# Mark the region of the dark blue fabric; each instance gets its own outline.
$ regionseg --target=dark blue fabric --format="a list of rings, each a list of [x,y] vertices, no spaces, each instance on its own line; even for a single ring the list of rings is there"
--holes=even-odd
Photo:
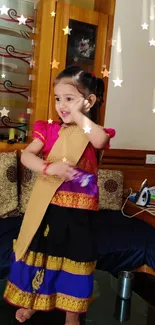
[[[7,277],[9,272],[10,262],[10,258],[13,248],[13,239],[17,238],[21,224],[22,220],[22,217],[11,217],[4,219],[0,219],[0,279],[3,279]]]
[[[98,259],[97,268],[99,269],[108,271],[117,276],[118,272],[122,270],[133,270],[145,264],[155,269],[155,228],[141,220],[134,218],[129,219],[123,216],[120,211],[114,211],[100,210],[96,216],[97,241],[98,247]]]
[[[87,298],[91,295],[93,288],[93,274],[87,275],[80,275],[72,274],[62,270],[61,271],[45,269],[44,280],[37,291],[38,295],[39,294],[49,295],[57,293],[61,293],[79,298]],[[23,261],[15,262],[14,257],[13,257],[11,270],[12,270],[9,280],[13,284],[23,291],[32,293],[33,291],[32,284],[32,280],[35,276],[37,271],[41,271],[41,268],[25,264]]]
[[[110,211],[102,210],[96,213],[96,227],[98,251],[98,258],[97,269],[106,270],[116,275],[122,270],[132,270],[146,264],[155,270],[155,228],[140,220],[135,218],[129,219],[123,216],[120,211]],[[0,279],[4,278],[8,275],[10,260],[10,255],[12,252],[12,242],[18,235],[22,219],[21,217],[14,218],[0,219]]]

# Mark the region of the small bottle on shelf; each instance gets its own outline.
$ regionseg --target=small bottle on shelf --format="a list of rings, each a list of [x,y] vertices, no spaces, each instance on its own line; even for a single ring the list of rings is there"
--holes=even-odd
[[[25,141],[26,133],[26,127],[27,129],[26,120],[26,115],[25,113],[21,113],[19,116],[18,121],[19,124],[20,122],[20,126],[18,126],[19,131],[18,129],[16,136],[17,134],[17,139],[19,142],[23,142]]]

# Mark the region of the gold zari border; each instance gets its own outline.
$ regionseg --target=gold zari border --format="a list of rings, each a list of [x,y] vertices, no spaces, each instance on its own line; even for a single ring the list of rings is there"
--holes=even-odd
[[[38,134],[45,142],[45,137],[39,132],[34,130],[33,133],[34,133],[34,137],[35,139],[35,134]]]
[[[91,196],[87,194],[81,193],[77,193],[65,191],[60,191],[58,190],[51,201],[51,203],[57,205],[65,207],[79,208],[89,210],[93,210],[98,211],[99,208],[98,203],[98,199],[95,197]]]
[[[95,269],[96,265],[96,261],[90,262],[77,262],[66,258],[56,257],[44,255],[44,254],[39,252],[37,253],[32,251],[28,251],[25,255],[21,260],[21,261],[30,266],[41,267],[45,269],[51,270],[55,270],[57,271],[62,270],[69,273],[77,275],[89,275],[93,273]],[[16,241],[14,239],[13,247],[14,245],[14,252],[16,244],[15,246]]]
[[[46,257],[41,253],[29,252],[26,257],[21,260],[28,265],[30,265],[38,267],[43,267],[43,265],[45,269],[52,270],[62,270],[69,273],[77,275],[89,275],[93,273],[95,269],[96,265],[96,262],[77,262],[70,260],[66,258],[61,258],[50,256],[49,255],[46,260]]]
[[[82,156],[77,164],[77,168],[81,169],[89,173],[94,174],[97,176],[98,172],[97,161],[91,160],[93,159],[91,159],[86,158],[88,157]]]
[[[61,309],[66,311],[83,313],[82,312],[87,312],[88,307],[92,300],[92,297],[88,298],[78,298],[74,297],[64,294],[59,293],[50,295],[39,294],[33,293],[24,292],[21,290],[16,286],[10,282],[8,282],[4,295],[4,296],[8,301],[14,305],[25,308],[30,308],[36,310],[40,310],[47,311],[51,310],[55,308]]]

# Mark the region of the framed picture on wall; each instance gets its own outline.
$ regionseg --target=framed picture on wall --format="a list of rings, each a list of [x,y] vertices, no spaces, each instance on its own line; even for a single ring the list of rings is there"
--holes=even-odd
[[[96,26],[81,22],[74,20],[70,20],[70,27],[72,30],[72,32],[68,39],[67,54],[66,66],[67,65],[84,65],[82,64],[89,65],[93,65],[95,56],[95,46],[96,42],[97,30]]]

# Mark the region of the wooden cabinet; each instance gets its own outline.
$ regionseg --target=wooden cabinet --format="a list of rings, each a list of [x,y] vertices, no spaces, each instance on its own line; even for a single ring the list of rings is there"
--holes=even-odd
[[[114,16],[115,8],[116,4],[116,0],[95,0],[94,7],[95,10],[98,11],[106,13],[112,16]]]
[[[37,5],[35,27],[34,32],[30,36],[33,40],[34,45],[33,64],[33,68],[29,67],[28,72],[31,76],[32,82],[30,100],[28,104],[30,114],[28,117],[28,126],[26,142],[27,144],[32,139],[32,126],[35,121],[39,119],[44,120],[50,118],[53,120],[58,120],[55,108],[53,89],[53,83],[58,73],[64,69],[67,65],[76,65],[87,71],[92,72],[98,77],[103,78],[101,73],[103,66],[106,62],[109,49],[107,49],[107,41],[109,38],[109,22],[110,16],[106,13],[94,11],[68,4],[64,2],[52,0],[40,0]],[[11,150],[12,145],[9,145],[5,142],[0,142],[0,151],[4,150]],[[103,125],[104,117],[105,103],[100,111],[99,123]],[[25,148],[25,143],[23,144],[14,144],[15,148]],[[59,64],[54,68],[52,63],[55,60]],[[70,28],[70,34],[65,32],[67,27]]]
[[[5,1],[1,1],[0,16],[0,150],[4,150],[8,148],[8,141],[12,142],[15,141],[25,141],[25,137],[27,133],[27,124],[29,128],[30,113],[29,104],[32,83],[30,78],[31,74],[31,66],[34,49],[32,39],[33,31],[35,24],[35,11],[33,3],[18,0],[14,1],[8,0],[6,4]]]
[[[105,62],[107,37],[108,33],[108,15],[100,12],[93,11],[75,6],[62,2],[57,2],[49,0],[40,0],[37,10],[37,17],[39,17],[42,12],[41,23],[38,18],[37,25],[37,29],[39,32],[36,39],[35,62],[36,60],[34,72],[35,78],[33,82],[33,96],[34,100],[32,104],[33,110],[34,112],[32,120],[41,119],[46,119],[50,118],[54,120],[58,120],[55,108],[53,89],[53,83],[58,73],[63,70],[66,66],[74,64],[79,66],[87,71],[91,71],[98,77],[102,77],[101,71]],[[71,29],[70,34],[65,34],[64,30],[67,26]],[[54,60],[59,63],[56,68],[52,68],[52,63]],[[102,124],[104,114],[103,109],[101,111],[100,121]],[[50,14],[55,11],[55,16]],[[85,50],[82,54],[82,46]],[[88,46],[88,52],[86,50]]]

